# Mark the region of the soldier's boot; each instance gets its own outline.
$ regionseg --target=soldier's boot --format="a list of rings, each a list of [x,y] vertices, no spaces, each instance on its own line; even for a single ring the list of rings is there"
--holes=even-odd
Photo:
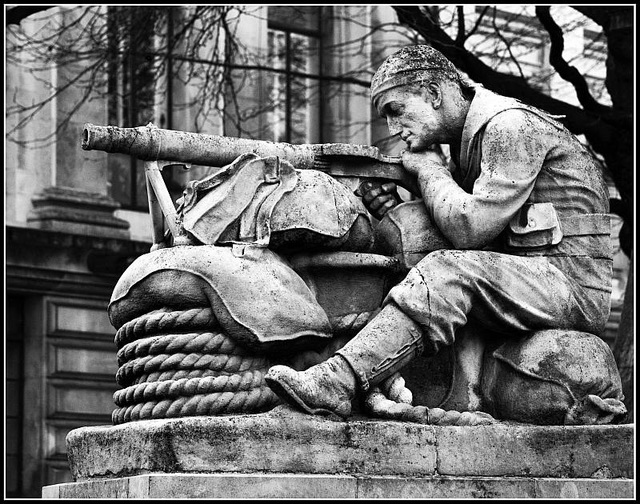
[[[285,402],[310,414],[323,415],[335,414],[344,418],[351,414],[351,402],[359,391],[365,392],[391,375],[423,351],[422,332],[419,326],[399,309],[395,304],[390,303],[353,338],[333,356],[325,361],[300,372],[286,366],[278,365],[271,368],[265,378],[268,385]]]
[[[334,355],[325,361],[300,372],[282,364],[271,367],[265,378],[268,385],[279,397],[289,404],[310,414],[323,415],[337,414],[342,417],[348,417],[351,411],[351,402],[356,393],[356,378],[347,361],[339,355]]]

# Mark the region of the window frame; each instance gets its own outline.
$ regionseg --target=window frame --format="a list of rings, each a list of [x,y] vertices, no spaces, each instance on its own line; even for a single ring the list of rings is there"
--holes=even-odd
[[[283,73],[285,80],[285,108],[284,115],[285,133],[283,141],[288,143],[292,142],[292,120],[293,116],[292,97],[292,88],[291,84],[296,72],[292,68],[292,35],[301,35],[316,40],[318,51],[318,68],[317,73],[305,78],[317,80],[319,93],[318,100],[318,116],[317,120],[318,134],[317,142],[322,143],[323,131],[323,93],[322,78],[323,60],[322,56],[323,52],[322,21],[325,14],[321,6],[295,6],[299,8],[317,9],[317,25],[313,28],[286,23],[277,16],[270,16],[271,9],[280,9],[289,7],[277,6],[269,6],[267,12],[267,30],[284,33],[285,39],[285,64]]]
[[[126,35],[126,41],[114,41],[114,36],[109,37],[110,48],[112,55],[108,64],[108,91],[109,95],[108,118],[109,124],[114,124],[120,127],[134,127],[141,126],[139,118],[142,111],[150,112],[155,115],[158,104],[157,92],[154,80],[138,80],[133,77],[141,58],[148,57],[149,51],[123,51],[124,47],[133,47],[134,33],[131,29]],[[167,8],[167,54],[161,54],[155,46],[156,33],[152,30],[147,41],[152,48],[153,58],[166,57],[164,68],[167,85],[164,98],[165,106],[160,114],[166,122],[159,126],[166,129],[172,129],[173,117],[173,60],[171,51],[175,18],[173,8]],[[128,185],[128,193],[125,197],[117,197],[110,188],[110,195],[120,203],[122,209],[149,213],[146,184],[143,172],[143,162],[132,156],[128,156]],[[141,85],[150,87],[154,102],[146,107],[139,102],[138,93],[130,91]],[[108,23],[118,21],[109,15],[112,9],[128,9],[126,6],[108,6]],[[136,25],[133,18],[138,12],[134,9],[129,9],[129,19],[132,27]],[[171,178],[170,170],[165,170],[162,175],[166,182]],[[116,153],[108,156],[118,156]]]

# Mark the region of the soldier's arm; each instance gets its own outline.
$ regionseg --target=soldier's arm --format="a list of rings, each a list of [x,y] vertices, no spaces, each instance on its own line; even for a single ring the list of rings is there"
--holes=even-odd
[[[434,164],[418,172],[418,179],[426,206],[439,229],[457,248],[482,248],[496,238],[506,226],[511,218],[528,199],[549,149],[547,140],[542,132],[544,128],[542,120],[530,113],[518,110],[509,110],[498,115],[486,127],[482,141],[480,173],[474,184],[472,193],[466,192],[455,182],[447,167],[438,167]]]

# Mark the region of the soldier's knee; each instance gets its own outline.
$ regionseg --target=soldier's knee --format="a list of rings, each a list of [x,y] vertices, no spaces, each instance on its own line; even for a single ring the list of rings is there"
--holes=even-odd
[[[438,250],[431,253],[421,260],[412,270],[417,270],[416,272],[423,280],[431,285],[446,284],[453,282],[467,282],[484,275],[483,257],[471,251],[451,250]]]

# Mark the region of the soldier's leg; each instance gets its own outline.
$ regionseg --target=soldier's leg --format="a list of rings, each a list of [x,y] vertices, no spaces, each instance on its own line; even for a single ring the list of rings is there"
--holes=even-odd
[[[599,310],[595,314],[592,304],[587,303],[590,297],[588,293],[543,257],[521,257],[485,251],[450,250],[432,252],[408,273],[406,278],[392,289],[387,298],[397,304],[403,312],[419,324],[425,332],[425,346],[427,351],[435,352],[444,345],[452,345],[456,330],[472,320],[491,331],[506,335],[519,334],[550,328],[590,331],[604,311]]]
[[[501,333],[515,333],[555,327],[571,327],[579,323],[572,292],[573,286],[560,271],[542,258],[523,258],[483,251],[437,251],[428,255],[389,293],[387,306],[359,333],[326,362],[300,373],[281,366],[273,367],[266,380],[281,397],[311,413],[337,410],[334,405],[321,396],[333,394],[340,397],[338,409],[343,416],[348,415],[347,398],[353,398],[357,389],[364,391],[391,375],[424,349],[435,354],[443,345],[453,344],[456,330],[474,318],[486,327]],[[333,382],[349,383],[337,393],[328,385]],[[357,382],[345,379],[352,373],[357,377]],[[322,382],[322,391],[315,384]]]
[[[353,338],[333,356],[321,363],[301,372],[286,366],[273,366],[264,379],[276,394],[287,402],[311,414],[325,414],[334,413],[344,417],[351,413],[351,402],[358,390],[365,391],[381,382],[422,352],[422,332],[419,326],[406,315],[393,303],[389,303]]]

